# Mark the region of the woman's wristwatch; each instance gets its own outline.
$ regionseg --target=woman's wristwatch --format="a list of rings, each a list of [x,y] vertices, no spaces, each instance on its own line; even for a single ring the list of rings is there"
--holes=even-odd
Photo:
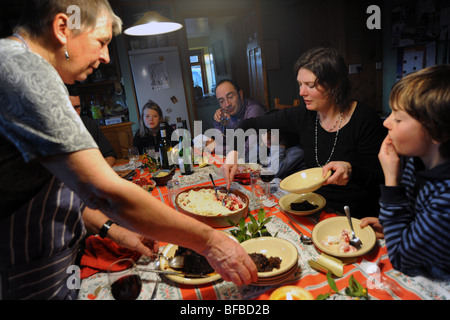
[[[117,223],[111,220],[108,220],[101,228],[99,232],[99,236],[102,238],[104,238],[106,237],[109,230],[112,224],[117,224]]]

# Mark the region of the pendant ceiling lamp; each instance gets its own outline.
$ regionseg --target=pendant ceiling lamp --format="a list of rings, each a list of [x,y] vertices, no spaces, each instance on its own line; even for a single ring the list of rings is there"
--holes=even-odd
[[[146,36],[153,35],[162,34],[175,31],[181,29],[183,26],[164,17],[158,13],[154,11],[148,11],[132,26],[124,31],[125,35],[136,36]]]

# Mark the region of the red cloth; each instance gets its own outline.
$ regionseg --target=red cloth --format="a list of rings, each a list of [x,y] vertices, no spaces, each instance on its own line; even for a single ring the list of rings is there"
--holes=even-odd
[[[86,239],[86,246],[85,251],[81,259],[81,279],[86,278],[100,271],[106,271],[112,263],[118,260],[127,258],[132,259],[135,261],[139,259],[142,254],[137,251],[133,250],[117,245],[116,243],[109,239],[96,236],[91,236]]]
[[[333,217],[337,217],[338,215],[334,213],[327,213],[327,212],[323,210],[320,215],[319,220],[320,221],[321,221],[325,219]]]

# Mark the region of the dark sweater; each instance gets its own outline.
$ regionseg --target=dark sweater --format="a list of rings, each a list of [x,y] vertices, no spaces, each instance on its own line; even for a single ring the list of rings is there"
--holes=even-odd
[[[114,150],[113,148],[97,124],[93,119],[85,117],[81,117],[84,124],[87,129],[96,142],[104,158],[109,157],[113,157],[117,159],[117,155]]]
[[[144,148],[149,147],[154,147],[156,152],[160,151],[159,150],[159,144],[161,139],[161,135],[159,131],[155,137],[148,129],[148,131],[144,136],[140,136],[138,131],[135,135],[133,141],[133,146],[137,147],[140,154],[144,154]],[[174,141],[171,141],[171,137],[174,130],[173,129],[170,125],[166,123],[165,125],[166,131],[166,136],[169,140],[170,141],[172,146],[174,146],[178,144],[178,140]]]
[[[377,156],[382,142],[386,136],[387,132],[375,110],[359,102],[349,122],[340,129],[335,149],[330,161],[348,161],[352,167],[352,178],[346,186],[328,185],[322,187],[315,192],[322,195],[326,198],[328,206],[343,213],[343,206],[348,205],[352,210],[352,215],[356,217],[373,216],[378,216],[379,210],[379,185],[384,182],[384,176]],[[283,129],[283,131],[298,137],[304,150],[305,165],[309,168],[318,167],[315,156],[315,142],[316,112],[308,110],[303,106],[284,109],[282,111],[260,117],[247,119],[241,122],[239,127],[245,130],[250,128],[259,129]],[[319,124],[317,129],[318,135],[318,143],[317,152],[320,165],[324,165],[331,153],[336,135],[336,132],[328,133]]]

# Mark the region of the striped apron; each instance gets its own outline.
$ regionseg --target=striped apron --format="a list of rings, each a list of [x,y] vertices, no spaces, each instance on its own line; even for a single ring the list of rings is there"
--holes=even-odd
[[[52,299],[77,299],[78,290],[68,288],[67,279],[74,274],[68,272],[68,266],[73,265],[77,253],[78,243],[85,233],[85,228],[81,216],[80,201],[77,195],[56,178],[52,177],[39,193],[20,209],[8,217],[0,221],[0,293],[2,299],[31,299],[35,300]]]

